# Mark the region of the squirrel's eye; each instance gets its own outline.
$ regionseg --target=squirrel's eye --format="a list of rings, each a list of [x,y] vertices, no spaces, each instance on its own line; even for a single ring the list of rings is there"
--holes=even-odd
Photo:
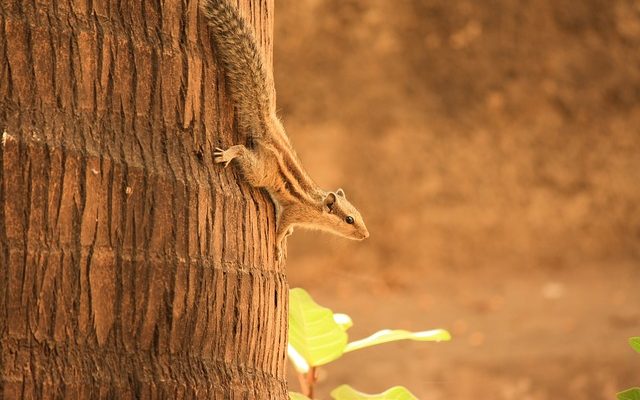
[[[355,221],[353,217],[351,216],[347,216],[345,219],[346,223],[350,224],[354,224]]]

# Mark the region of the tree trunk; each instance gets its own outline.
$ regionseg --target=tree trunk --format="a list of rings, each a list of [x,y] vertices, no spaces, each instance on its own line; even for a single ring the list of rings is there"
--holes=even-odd
[[[217,66],[208,31],[196,0],[69,0],[61,1],[5,0],[0,2],[0,304],[0,398],[117,398],[201,398],[286,399],[285,360],[288,287],[282,267],[274,260],[274,208],[266,195],[245,185],[232,168],[223,169],[213,164],[212,149],[243,142],[234,125],[233,106],[224,94],[224,72]],[[251,21],[270,63],[272,46],[273,0],[239,0],[240,11]]]

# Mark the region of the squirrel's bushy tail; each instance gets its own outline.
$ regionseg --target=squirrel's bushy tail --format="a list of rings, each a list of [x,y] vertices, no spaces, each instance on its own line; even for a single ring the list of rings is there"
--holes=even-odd
[[[239,15],[237,10],[225,0],[201,0],[202,9],[212,30],[212,36],[217,52],[219,60],[225,68],[228,89],[236,105],[241,128],[251,130],[248,134],[259,136],[263,133],[258,131],[264,124],[264,118],[276,110],[272,100],[273,84],[269,81],[264,61],[251,28],[247,24]]]

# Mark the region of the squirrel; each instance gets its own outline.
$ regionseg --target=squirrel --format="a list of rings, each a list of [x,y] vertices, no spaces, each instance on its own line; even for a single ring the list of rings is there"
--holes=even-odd
[[[276,115],[274,89],[252,31],[228,0],[202,0],[202,10],[212,31],[212,38],[220,60],[225,71],[227,87],[235,104],[240,129],[250,134],[251,147],[239,144],[224,149],[217,147],[213,154],[215,163],[224,164],[225,168],[233,161],[246,181],[253,187],[266,189],[276,207],[276,252],[278,260],[283,260],[284,243],[295,227],[323,230],[351,239],[360,240],[366,239],[369,235],[361,214],[347,199],[343,190],[327,191],[321,189],[307,174],[293,148],[282,124]]]

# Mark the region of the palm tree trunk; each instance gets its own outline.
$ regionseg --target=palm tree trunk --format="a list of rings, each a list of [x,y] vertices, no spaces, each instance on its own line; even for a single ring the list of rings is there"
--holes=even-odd
[[[213,398],[286,399],[286,385],[284,376],[288,289],[283,267],[274,262],[274,208],[266,195],[245,185],[231,168],[223,170],[211,162],[214,147],[242,140],[234,126],[233,107],[223,90],[223,71],[217,67],[206,27],[195,0],[80,0],[58,1],[7,0],[0,3],[0,293],[0,399],[59,398],[88,399],[101,398]],[[254,27],[269,61],[272,49],[273,0],[239,0],[240,9]]]

